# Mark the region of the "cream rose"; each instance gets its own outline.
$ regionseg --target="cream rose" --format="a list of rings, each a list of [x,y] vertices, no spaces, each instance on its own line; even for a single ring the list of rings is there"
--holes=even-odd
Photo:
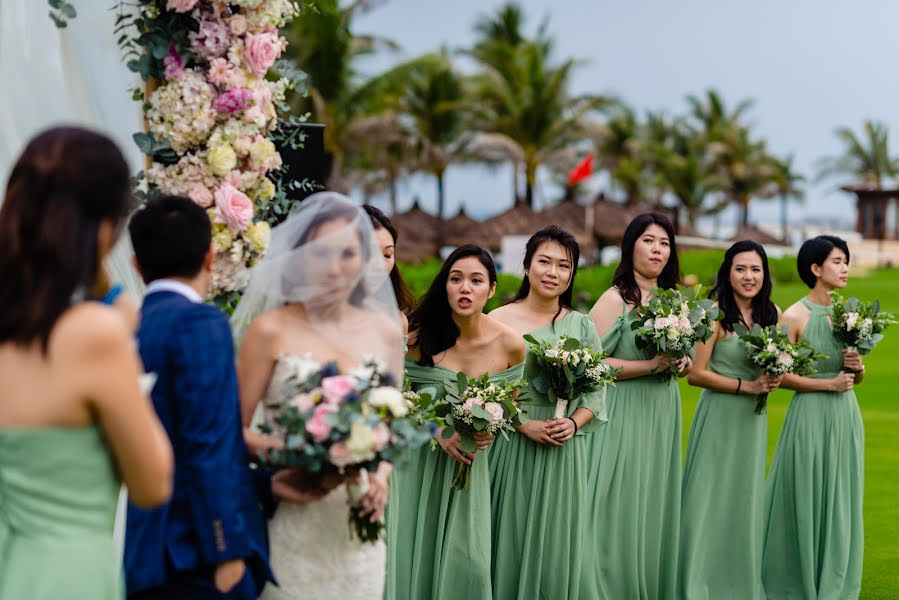
[[[224,177],[230,173],[237,165],[237,157],[235,152],[231,145],[225,142],[223,142],[213,146],[209,151],[207,155],[207,161],[213,174],[219,177]]]

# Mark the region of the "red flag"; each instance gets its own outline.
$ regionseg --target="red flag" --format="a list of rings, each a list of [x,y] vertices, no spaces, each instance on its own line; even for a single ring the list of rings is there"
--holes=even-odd
[[[570,172],[568,178],[567,185],[572,186],[590,177],[593,171],[593,153],[587,153]]]

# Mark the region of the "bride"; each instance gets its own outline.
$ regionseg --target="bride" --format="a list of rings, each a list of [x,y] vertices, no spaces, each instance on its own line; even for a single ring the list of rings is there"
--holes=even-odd
[[[268,255],[252,272],[250,283],[232,319],[237,339],[242,339],[238,363],[244,426],[261,421],[277,432],[275,405],[281,402],[283,383],[298,360],[305,356],[319,363],[335,361],[343,374],[361,366],[367,356],[377,358],[400,380],[404,345],[400,317],[387,277],[367,213],[343,195],[324,191],[310,196],[295,209],[285,222],[273,229]],[[379,598],[383,593],[386,554],[384,542],[362,543],[350,537],[347,519],[348,484],[362,490],[357,505],[374,521],[382,519],[387,497],[387,468],[370,475],[364,472],[352,482],[324,480],[292,470],[279,470],[273,477],[272,491],[282,501],[269,525],[271,564],[279,585],[266,587],[262,600],[292,600],[300,598]],[[251,450],[262,451],[278,446],[278,440],[248,429],[247,440]]]

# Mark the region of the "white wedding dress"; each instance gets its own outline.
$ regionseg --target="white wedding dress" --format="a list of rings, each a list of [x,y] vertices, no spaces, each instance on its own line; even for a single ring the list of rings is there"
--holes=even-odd
[[[261,596],[261,600],[338,599],[379,599],[383,596],[386,568],[386,547],[383,541],[375,543],[362,543],[351,537],[348,520],[349,496],[345,485],[341,485],[320,501],[303,504],[281,502],[269,525],[270,549],[270,562],[279,586],[268,585]],[[284,359],[278,359],[263,402],[263,418],[268,425],[273,426],[274,413],[270,406],[280,400],[285,379],[290,375]]]

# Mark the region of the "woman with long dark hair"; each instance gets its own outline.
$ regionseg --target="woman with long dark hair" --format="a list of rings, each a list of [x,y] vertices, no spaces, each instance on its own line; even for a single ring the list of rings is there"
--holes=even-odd
[[[584,556],[591,557],[582,568],[580,596],[584,598],[674,598],[676,586],[681,483],[681,402],[677,381],[657,375],[667,369],[672,359],[665,355],[650,356],[636,346],[634,329],[635,308],[648,303],[654,288],[673,289],[679,281],[679,268],[674,231],[668,218],[656,212],[638,215],[626,228],[622,242],[621,261],[615,272],[612,287],[605,291],[590,312],[611,365],[622,369],[616,386],[608,390],[607,399],[609,422],[596,434],[589,437],[590,472],[587,495],[592,501],[592,510],[588,512],[587,539]],[[675,361],[681,376],[687,374],[692,363],[688,357]]]
[[[764,327],[778,323],[779,310],[771,300],[772,284],[767,257],[763,247],[755,241],[745,240],[734,244],[726,251],[710,296],[716,299],[723,316],[710,340],[697,346],[694,367],[687,378],[690,384],[703,388],[691,426],[683,475],[678,588],[678,598],[726,598],[753,600],[764,598],[761,580],[761,567],[764,521],[764,490],[767,449],[767,417],[756,412],[756,396],[777,389],[782,378],[769,378],[749,360],[745,345],[733,330],[738,323],[752,329],[754,323]]]
[[[388,217],[379,208],[366,204],[362,206],[371,221],[375,236],[379,244],[385,264],[397,301],[398,306],[406,321],[404,325],[408,326],[407,318],[413,307],[413,296],[402,276],[396,263],[396,247],[399,237],[399,233]]]
[[[164,503],[171,493],[172,453],[168,438],[139,382],[141,369],[132,334],[133,327],[116,308],[90,299],[105,294],[101,263],[117,239],[130,207],[129,168],[117,146],[105,136],[80,128],[63,127],[46,130],[31,140],[13,167],[0,213],[0,378],[0,538],[0,598],[119,600],[123,595],[120,558],[113,542],[113,525],[121,478],[127,486],[132,503],[149,508]]]
[[[798,252],[797,265],[800,278],[810,289],[809,294],[788,308],[783,315],[793,341],[804,339],[817,351],[828,357],[817,362],[815,376],[803,377],[789,374],[784,376],[783,388],[795,390],[779,437],[768,480],[766,502],[768,512],[762,564],[762,579],[768,599],[806,598],[837,598],[851,600],[860,597],[864,544],[863,518],[864,430],[854,386],[864,378],[864,365],[859,354],[846,348],[834,337],[831,320],[832,302],[828,292],[844,288],[848,281],[850,253],[845,241],[835,236],[819,236],[805,242]]]
[[[521,405],[530,419],[508,440],[496,439],[489,453],[493,529],[492,562],[493,593],[496,598],[578,598],[588,499],[586,492],[589,458],[586,434],[606,420],[603,390],[583,395],[569,404],[563,418],[555,418],[555,402],[529,385],[521,395]],[[529,334],[536,339],[553,343],[565,336],[585,342],[601,351],[601,343],[592,319],[572,308],[572,298],[580,250],[574,235],[553,224],[536,232],[527,242],[524,260],[525,273],[519,290],[513,302],[491,312],[491,316],[515,329],[520,335]],[[530,375],[533,356],[528,354],[525,367],[525,379]]]
[[[385,598],[392,600],[490,599],[492,595],[490,575],[491,553],[490,485],[487,460],[483,453],[492,443],[489,437],[477,438],[477,452],[467,453],[461,447],[458,433],[447,440],[438,433],[435,437],[442,450],[421,449],[408,464],[399,464],[394,471],[388,508],[388,568]],[[445,393],[443,381],[455,381],[458,372],[473,378],[487,372],[496,380],[519,380],[525,353],[524,344],[519,334],[482,311],[496,290],[496,270],[492,259],[486,251],[476,245],[466,245],[456,249],[447,259],[410,318],[410,337],[406,368],[414,389],[433,388],[439,396]],[[457,462],[472,465],[470,491],[457,491],[451,488]]]

